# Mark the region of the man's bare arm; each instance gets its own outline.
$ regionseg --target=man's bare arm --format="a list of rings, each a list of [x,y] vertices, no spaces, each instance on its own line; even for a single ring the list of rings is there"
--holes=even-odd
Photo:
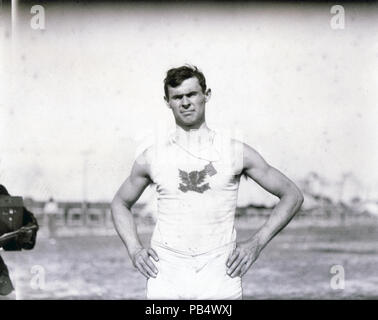
[[[262,187],[269,192],[281,199],[275,207],[269,218],[257,233],[261,244],[264,248],[268,244],[270,240],[286,226],[294,216],[300,208],[303,202],[303,195],[297,186],[288,178],[278,170],[272,167],[254,150],[245,144],[244,153],[244,172]]]
[[[142,244],[137,233],[136,225],[132,215],[131,208],[139,198],[145,189],[151,182],[148,169],[148,166],[144,158],[144,154],[142,153],[134,163],[130,175],[117,192],[111,204],[111,209],[114,225],[119,235],[126,247],[130,257],[135,267],[144,275],[148,278],[149,276],[156,277],[157,269],[149,258],[150,255],[155,261],[159,260],[156,254],[151,248],[145,249]]]
[[[256,234],[249,239],[238,244],[238,248],[233,253],[228,261],[229,273],[233,276],[238,274],[243,275],[257,258],[263,248],[289,223],[301,206],[303,202],[303,195],[297,186],[288,178],[278,170],[272,167],[252,148],[244,143],[243,150],[244,173],[251,178],[267,191],[277,196],[280,200],[273,210],[269,218],[258,231]]]

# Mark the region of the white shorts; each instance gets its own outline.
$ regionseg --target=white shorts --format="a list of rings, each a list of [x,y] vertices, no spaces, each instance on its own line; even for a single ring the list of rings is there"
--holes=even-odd
[[[236,243],[234,242],[206,253],[195,255],[190,255],[181,253],[162,246],[155,242],[152,242],[152,247],[156,252],[159,258],[158,262],[153,261],[159,271],[156,278],[149,278],[147,282],[147,299],[160,300],[231,300],[242,299],[242,288],[240,276],[232,278],[226,273],[227,269],[226,262],[230,254],[235,247]]]

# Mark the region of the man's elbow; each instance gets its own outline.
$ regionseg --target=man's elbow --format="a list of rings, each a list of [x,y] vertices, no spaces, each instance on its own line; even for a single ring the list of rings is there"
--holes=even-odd
[[[296,203],[297,205],[297,209],[299,210],[302,205],[304,201],[304,197],[303,194],[299,188],[295,187],[295,191],[294,191]]]
[[[111,211],[113,215],[118,212],[121,208],[125,208],[130,210],[130,208],[131,206],[125,201],[117,194],[116,194],[111,202]]]
[[[298,209],[301,207],[304,201],[304,197],[302,192],[301,191],[296,185],[292,184],[291,186],[287,188],[285,194],[295,205]]]
[[[111,212],[113,216],[114,216],[117,211],[118,213],[118,209],[122,204],[122,202],[120,198],[119,198],[116,194],[111,202],[111,206],[110,204],[111,210]]]

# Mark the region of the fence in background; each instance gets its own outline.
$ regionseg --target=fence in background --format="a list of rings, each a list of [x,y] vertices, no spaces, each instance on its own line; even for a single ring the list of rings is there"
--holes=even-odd
[[[62,202],[57,204],[59,205],[59,211],[55,214],[57,227],[74,227],[78,226],[83,227],[113,227],[110,207],[110,203],[100,202],[83,204],[79,202]],[[337,219],[342,222],[349,218],[359,218],[371,216],[370,212],[358,212],[352,208],[340,205],[328,204],[300,211],[295,217],[296,220],[315,219],[324,220]],[[251,205],[246,207],[238,207],[236,210],[236,217],[249,217],[266,218],[272,213],[272,208],[253,206]],[[45,203],[25,200],[25,205],[36,217],[41,226],[45,225],[47,220],[46,215],[43,210]],[[145,205],[137,203],[132,208],[133,214],[139,219],[151,222],[154,220],[152,213],[148,211]]]

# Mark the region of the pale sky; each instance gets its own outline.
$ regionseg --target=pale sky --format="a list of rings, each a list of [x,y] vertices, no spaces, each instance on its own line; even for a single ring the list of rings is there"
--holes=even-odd
[[[312,170],[332,181],[338,181],[343,173],[352,172],[362,183],[364,190],[376,190],[378,186],[377,92],[378,76],[378,13],[370,8],[345,5],[345,30],[335,30],[330,27],[330,5],[306,6],[257,6],[236,4],[201,6],[194,5],[164,6],[155,4],[152,8],[145,5],[135,6],[46,7],[46,27],[44,31],[32,30],[24,16],[10,41],[2,28],[1,39],[3,46],[1,61],[2,96],[0,110],[0,180],[12,193],[44,200],[51,195],[60,200],[80,200],[83,196],[83,152],[88,152],[87,181],[87,198],[91,200],[110,200],[129,172],[136,152],[144,137],[174,126],[173,118],[163,100],[163,80],[167,69],[186,63],[197,65],[205,74],[213,95],[207,107],[207,120],[210,127],[228,129],[240,135],[268,161],[296,182]],[[264,197],[252,183],[243,183],[239,195],[241,204]]]

